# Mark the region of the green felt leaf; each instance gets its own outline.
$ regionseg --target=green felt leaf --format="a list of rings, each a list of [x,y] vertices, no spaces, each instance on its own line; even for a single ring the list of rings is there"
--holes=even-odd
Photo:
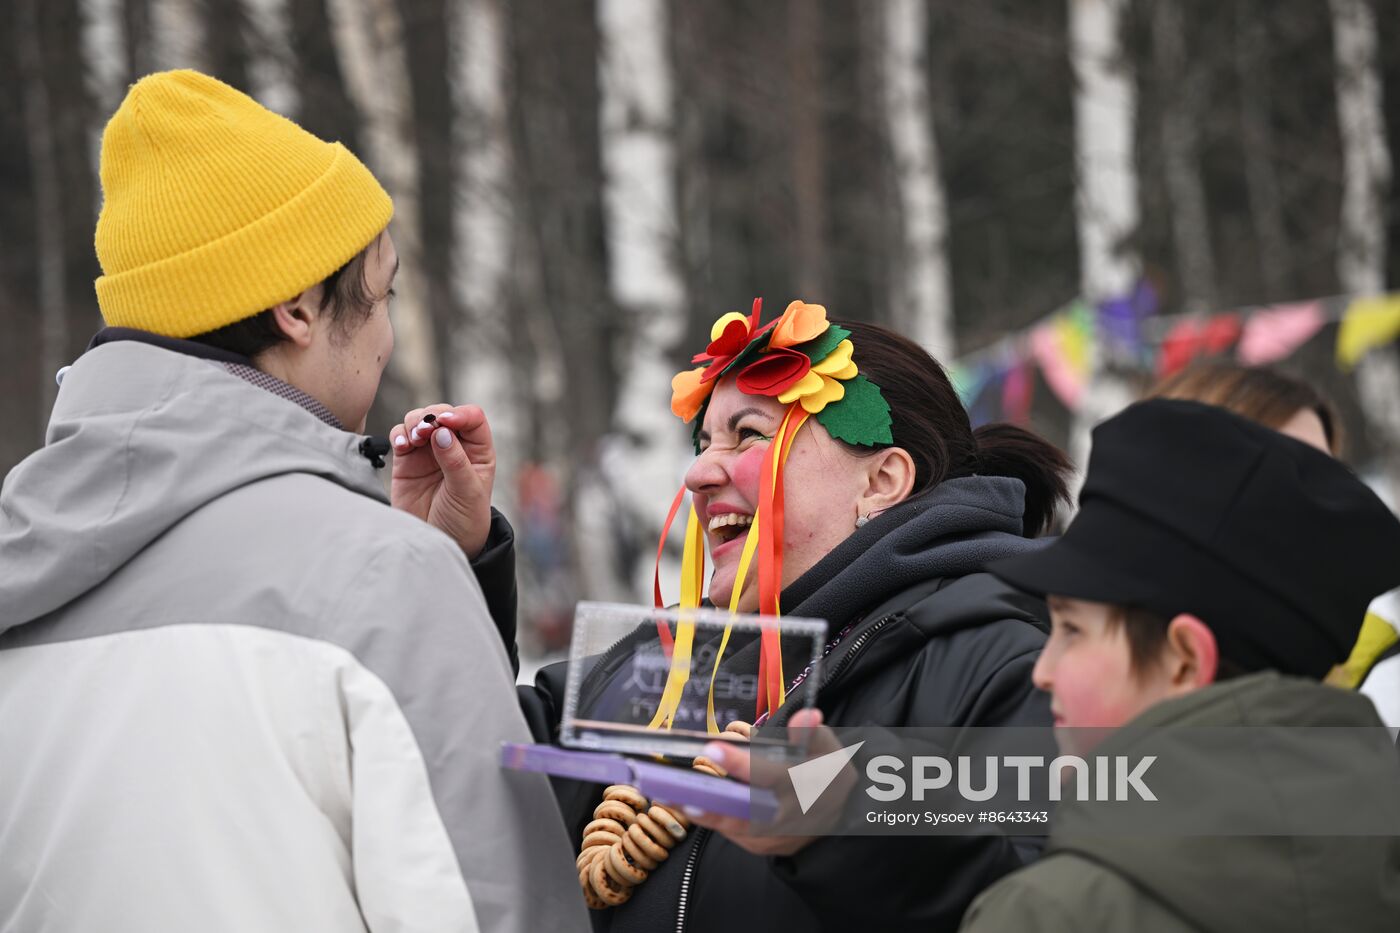
[[[823,360],[844,340],[850,337],[850,331],[833,324],[829,326],[827,330],[817,337],[803,344],[798,345],[792,349],[807,355],[815,366]]]
[[[830,403],[815,417],[832,437],[860,446],[873,446],[893,443],[890,410],[878,387],[861,373],[852,379],[844,382],[845,396],[838,402]]]

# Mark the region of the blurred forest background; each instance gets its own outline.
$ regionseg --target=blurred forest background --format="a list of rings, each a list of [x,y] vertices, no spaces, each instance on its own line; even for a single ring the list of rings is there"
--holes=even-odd
[[[1231,352],[1238,327],[1221,340],[1186,333],[1232,310],[1317,299],[1318,327],[1292,341],[1278,362],[1334,397],[1348,426],[1347,459],[1392,498],[1400,459],[1400,357],[1385,328],[1355,367],[1336,362],[1338,322],[1356,296],[1382,295],[1400,282],[1400,241],[1390,153],[1400,151],[1400,0],[208,0],[7,0],[0,21],[0,390],[0,474],[42,443],[58,367],[77,357],[101,323],[93,294],[98,142],[128,83],[153,70],[193,66],[237,86],[326,139],[342,140],[371,166],[397,201],[395,234],[404,263],[395,316],[399,341],[369,429],[381,433],[410,407],[442,399],[486,406],[502,453],[497,497],[519,532],[527,651],[559,648],[577,598],[645,599],[659,524],[688,459],[687,432],[668,414],[669,380],[704,344],[711,320],[762,295],[769,316],[797,297],[826,305],[831,316],[879,321],[912,335],[955,370],[976,417],[1023,419],[1082,458],[1089,426],[1194,352]],[[1099,339],[1115,307],[1134,327],[1127,341]],[[1050,324],[1057,339],[1039,347],[1033,334]]]

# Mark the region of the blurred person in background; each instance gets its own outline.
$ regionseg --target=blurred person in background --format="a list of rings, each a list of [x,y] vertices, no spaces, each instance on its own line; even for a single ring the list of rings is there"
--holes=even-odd
[[[545,780],[498,769],[498,743],[529,737],[513,689],[513,670],[470,565],[510,549],[488,507],[494,459],[479,409],[440,410],[429,440],[396,460],[391,509],[375,471],[382,451],[360,434],[394,344],[389,307],[397,264],[388,194],[348,149],[322,141],[217,80],[184,70],[152,75],[133,85],[102,136],[97,298],[107,326],[63,377],[44,446],[7,475],[0,500],[0,929],[29,931],[350,930],[571,930],[587,926],[568,862],[568,842]],[[513,570],[493,575],[494,600],[513,634]],[[445,486],[439,463],[462,467]]]
[[[1306,382],[1269,368],[1244,366],[1223,359],[1197,362],[1158,384],[1146,397],[1192,400],[1217,405],[1340,458],[1344,444],[1339,417],[1331,403]],[[1379,596],[1368,608],[1357,641],[1348,658],[1328,675],[1328,682],[1359,690],[1373,700],[1384,723],[1391,727],[1400,727],[1400,589]]]

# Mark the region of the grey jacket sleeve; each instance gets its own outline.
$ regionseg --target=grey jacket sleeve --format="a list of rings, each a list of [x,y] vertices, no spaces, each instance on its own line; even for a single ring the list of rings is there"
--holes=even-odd
[[[549,787],[543,776],[504,771],[498,762],[501,742],[528,742],[530,737],[514,695],[513,674],[477,583],[458,547],[438,531],[416,524],[378,542],[336,617],[326,623],[374,678],[368,686],[344,684],[341,699],[353,745],[355,874],[365,915],[389,918],[378,926],[396,929],[397,911],[410,911],[420,888],[436,875],[432,866],[454,865],[465,885],[478,926],[488,931],[586,930],[587,922],[571,861],[571,849]]]

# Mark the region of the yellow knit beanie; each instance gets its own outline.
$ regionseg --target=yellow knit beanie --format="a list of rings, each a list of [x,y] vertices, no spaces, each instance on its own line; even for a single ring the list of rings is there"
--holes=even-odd
[[[94,239],[103,274],[94,284],[105,323],[181,338],[214,330],[254,315],[317,284],[360,252],[389,224],[393,202],[364,165],[339,143],[326,143],[222,82],[191,70],[152,74],[133,85],[103,133],[100,171],[104,200]]]

